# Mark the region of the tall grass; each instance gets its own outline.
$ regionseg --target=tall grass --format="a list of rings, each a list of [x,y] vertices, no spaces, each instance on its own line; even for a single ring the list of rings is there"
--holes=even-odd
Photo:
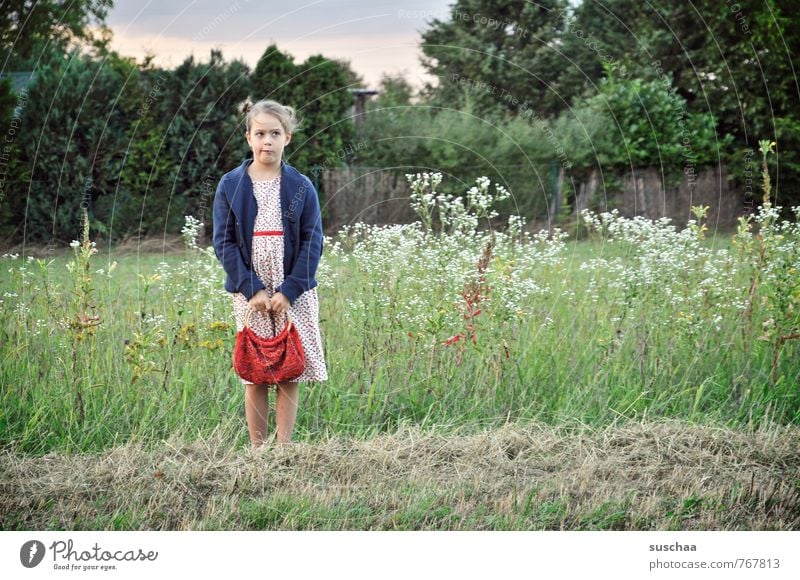
[[[678,232],[667,220],[625,219],[614,213],[582,214],[591,239],[571,242],[561,231],[528,233],[523,219],[514,215],[502,229],[487,229],[494,203],[508,194],[481,179],[462,198],[439,191],[440,175],[409,176],[419,223],[382,227],[354,224],[328,240],[318,275],[322,331],[330,378],[328,382],[303,384],[295,438],[310,439],[329,433],[366,437],[412,424],[441,432],[478,430],[512,421],[577,422],[597,426],[649,417],[675,417],[738,427],[800,422],[800,340],[800,225],[779,220],[767,193],[757,215],[742,219],[736,236],[710,236],[701,207],[687,229]],[[72,254],[46,259],[5,254],[0,292],[2,446],[29,453],[100,450],[128,440],[152,443],[177,434],[190,440],[224,426],[245,442],[242,387],[230,364],[235,329],[231,299],[222,287],[224,274],[211,248],[200,248],[195,241],[201,224],[187,217],[184,252],[171,255],[101,256],[86,235],[72,243]]]

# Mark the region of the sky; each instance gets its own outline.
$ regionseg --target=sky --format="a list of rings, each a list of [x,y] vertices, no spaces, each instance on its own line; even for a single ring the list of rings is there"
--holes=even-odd
[[[196,60],[207,61],[212,48],[220,48],[226,61],[241,59],[253,68],[268,45],[275,42],[279,49],[292,55],[298,64],[313,54],[350,61],[352,68],[364,78],[367,87],[375,89],[383,73],[406,73],[409,80],[418,87],[429,79],[420,63],[420,34],[433,18],[447,19],[452,0],[302,0],[295,2],[268,0],[116,0],[105,21],[115,35],[111,46],[123,55],[142,60],[148,51],[156,55],[155,64],[169,68],[177,66],[192,53]]]

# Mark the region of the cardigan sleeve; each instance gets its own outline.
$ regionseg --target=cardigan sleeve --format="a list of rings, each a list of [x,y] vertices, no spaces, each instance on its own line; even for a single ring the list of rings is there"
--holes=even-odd
[[[303,209],[300,216],[299,233],[300,234],[298,256],[291,272],[275,290],[284,294],[292,305],[301,294],[317,285],[315,278],[323,247],[323,232],[318,194],[308,177],[303,177],[303,187],[305,191]]]
[[[245,264],[240,245],[239,237],[237,233],[237,222],[224,191],[224,180],[221,180],[215,193],[213,209],[213,232],[212,243],[217,257],[220,261],[235,291],[241,292],[249,301],[254,294],[265,287],[263,283],[249,266]]]

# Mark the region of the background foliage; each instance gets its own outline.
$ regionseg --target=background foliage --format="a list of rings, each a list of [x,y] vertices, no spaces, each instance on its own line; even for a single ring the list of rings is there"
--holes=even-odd
[[[205,216],[218,178],[248,156],[239,104],[246,98],[272,98],[295,106],[302,122],[287,151],[287,159],[309,175],[345,162],[401,171],[439,170],[466,184],[482,174],[502,182],[514,195],[499,206],[501,217],[517,210],[531,218],[544,214],[559,169],[567,172],[567,182],[578,180],[594,167],[611,176],[638,166],[656,166],[667,179],[722,163],[739,183],[752,175],[757,136],[775,141],[777,155],[770,159],[775,201],[791,219],[790,207],[800,202],[800,123],[796,114],[798,102],[796,47],[800,42],[800,20],[792,17],[793,4],[785,0],[744,0],[733,5],[702,0],[690,4],[677,0],[641,4],[631,0],[585,1],[573,7],[561,0],[533,4],[519,0],[457,0],[450,8],[450,18],[426,23],[420,47],[425,68],[438,79],[417,92],[403,75],[385,75],[357,133],[350,115],[353,89],[364,85],[348,63],[314,55],[300,64],[274,44],[268,45],[254,70],[213,50],[206,61],[188,58],[173,70],[157,69],[149,57],[140,63],[109,50],[110,32],[102,25],[111,1],[70,2],[69,6],[39,1],[34,16],[24,3],[11,3],[0,21],[0,42],[7,54],[3,72],[30,71],[33,76],[24,94],[14,90],[8,77],[0,82],[0,131],[11,138],[4,151],[4,177],[0,201],[0,234],[6,243],[70,241],[78,229],[81,203],[88,205],[94,235],[111,240],[178,232],[185,214]]]

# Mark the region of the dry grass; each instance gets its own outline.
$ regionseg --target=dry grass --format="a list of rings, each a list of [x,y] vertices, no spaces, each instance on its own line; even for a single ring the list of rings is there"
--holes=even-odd
[[[149,449],[132,443],[98,455],[23,457],[7,450],[0,456],[0,523],[2,529],[436,529],[604,529],[795,530],[800,523],[800,428],[779,426],[751,433],[672,420],[599,429],[513,425],[473,435],[446,436],[412,427],[365,441],[333,437],[317,442],[250,450],[231,446],[232,433],[221,430],[208,440],[185,443],[175,439]]]

